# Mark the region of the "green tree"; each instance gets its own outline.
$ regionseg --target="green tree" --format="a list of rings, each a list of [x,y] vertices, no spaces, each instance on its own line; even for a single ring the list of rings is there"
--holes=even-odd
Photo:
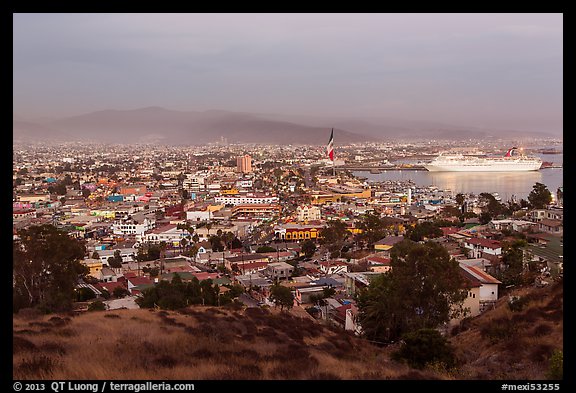
[[[487,213],[490,217],[495,218],[502,214],[506,207],[496,200],[493,194],[487,193],[479,193],[479,205],[483,213]]]
[[[391,270],[372,279],[369,286],[358,294],[359,320],[365,335],[368,339],[384,342],[396,341],[405,333],[423,328],[434,328],[463,313],[462,303],[467,294],[458,263],[450,257],[446,249],[441,245],[432,241],[421,244],[405,239],[395,245],[391,253]]]
[[[108,258],[107,261],[110,267],[118,269],[122,267],[122,262],[121,251],[119,250],[114,250],[114,255]]]
[[[119,287],[114,288],[112,295],[116,298],[123,298],[131,293],[125,288],[121,286],[117,286]]]
[[[504,266],[504,270],[497,275],[504,287],[511,285],[518,285],[522,284],[524,267],[523,256],[523,249],[526,245],[526,240],[516,240],[511,243],[504,243],[502,249],[502,263]]]
[[[294,297],[290,289],[282,285],[276,284],[271,287],[270,300],[275,303],[276,306],[280,306],[282,312],[285,308],[290,309],[293,307]]]
[[[276,249],[270,246],[264,245],[266,246],[261,246],[257,248],[256,253],[267,253],[276,252]]]
[[[388,233],[387,226],[384,219],[377,214],[373,213],[370,213],[363,216],[362,217],[357,227],[362,230],[362,233],[358,235],[359,240],[369,245],[372,245],[379,240],[385,237]]]
[[[82,241],[70,237],[64,232],[51,225],[42,225],[40,226],[32,226],[18,231],[18,238],[13,241],[13,303],[15,312],[21,307],[34,307],[38,306],[48,312],[70,310],[75,297],[75,286],[79,279],[85,277],[90,270],[79,262],[84,258],[85,247]]]
[[[308,239],[301,244],[301,250],[304,254],[306,258],[309,258],[313,256],[317,249],[316,245],[313,240]]]
[[[414,227],[409,227],[406,232],[406,237],[415,242],[421,241],[425,239],[437,238],[443,235],[443,233],[441,229],[433,223],[428,221],[416,224]]]
[[[320,230],[320,243],[328,248],[331,253],[340,253],[345,241],[351,233],[348,230],[345,222],[340,220],[331,220],[327,223],[326,227]]]
[[[540,209],[544,208],[551,203],[552,199],[552,195],[548,189],[544,184],[537,182],[533,187],[533,189],[528,196],[528,200],[533,208]]]
[[[440,332],[434,329],[420,329],[413,332],[406,333],[403,337],[402,344],[399,350],[393,353],[393,359],[406,361],[410,366],[419,369],[423,369],[427,364],[438,363],[442,364],[447,368],[451,368],[455,366],[456,360],[453,349],[446,338],[441,335]]]

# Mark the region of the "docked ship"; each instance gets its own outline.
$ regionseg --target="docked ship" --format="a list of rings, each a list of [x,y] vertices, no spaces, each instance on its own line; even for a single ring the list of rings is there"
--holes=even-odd
[[[520,155],[514,153],[519,149],[513,146],[503,157],[486,157],[466,156],[462,154],[442,154],[423,166],[430,172],[450,171],[467,172],[504,172],[527,171],[534,171],[539,170],[542,165],[542,161],[539,157]]]

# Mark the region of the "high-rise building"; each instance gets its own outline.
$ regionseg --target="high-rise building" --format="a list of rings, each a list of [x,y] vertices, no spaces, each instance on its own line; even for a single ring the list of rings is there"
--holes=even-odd
[[[252,172],[252,169],[251,156],[246,154],[246,155],[238,157],[237,158],[237,171],[240,172],[244,173],[248,173]]]

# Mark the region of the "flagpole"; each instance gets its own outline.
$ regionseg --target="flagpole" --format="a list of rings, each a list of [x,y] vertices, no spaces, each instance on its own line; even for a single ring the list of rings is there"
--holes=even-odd
[[[333,161],[333,175],[335,178],[335,158]]]

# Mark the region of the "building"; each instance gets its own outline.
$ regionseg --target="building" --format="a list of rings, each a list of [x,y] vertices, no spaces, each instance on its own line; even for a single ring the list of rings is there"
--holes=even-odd
[[[252,161],[251,156],[246,154],[246,155],[238,157],[237,158],[237,171],[243,173],[248,173],[252,172]]]
[[[321,230],[324,229],[324,224],[319,222],[317,223],[300,224],[296,223],[288,223],[280,225],[275,226],[274,229],[275,237],[280,240],[298,240],[317,239]]]
[[[113,224],[112,227],[113,234],[118,235],[126,236],[127,235],[137,235],[144,236],[145,232],[150,230],[155,227],[155,220],[151,219],[145,218],[142,223],[131,222],[118,222]]]
[[[316,206],[304,205],[302,206],[298,206],[296,210],[297,217],[298,221],[305,222],[311,220],[321,220],[321,210]]]
[[[502,254],[502,249],[500,241],[481,238],[471,238],[463,241],[464,248],[468,250],[468,256],[471,258],[486,258],[490,259],[494,257]]]
[[[263,217],[267,218],[271,217],[275,215],[280,215],[282,208],[280,205],[268,204],[247,204],[245,205],[241,204],[233,207],[232,210],[232,217]]]
[[[344,273],[345,281],[345,288],[347,296],[352,296],[358,292],[361,289],[369,286],[371,279],[376,276],[382,274],[377,272],[350,272]]]
[[[259,204],[276,204],[279,202],[279,198],[276,196],[272,196],[259,194],[255,194],[249,193],[250,194],[234,196],[236,195],[221,195],[214,198],[216,204],[221,204],[238,206],[236,205]]]
[[[272,279],[288,279],[292,274],[294,270],[294,266],[291,265],[285,262],[277,262],[275,263],[269,263],[265,270],[264,269],[264,274],[268,277]]]

